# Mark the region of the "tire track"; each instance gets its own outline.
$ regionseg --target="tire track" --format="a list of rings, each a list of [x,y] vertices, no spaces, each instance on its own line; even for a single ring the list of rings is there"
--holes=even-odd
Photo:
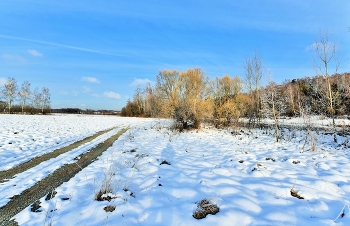
[[[116,127],[106,130],[100,131],[92,135],[74,143],[64,147],[57,149],[53,151],[40,156],[35,157],[32,159],[28,161],[14,167],[10,169],[2,171],[0,171],[0,183],[5,182],[9,179],[14,177],[15,175],[23,172],[38,165],[43,162],[56,157],[62,154],[70,151],[82,145],[91,141],[99,136],[115,129]]]
[[[17,225],[16,221],[10,219],[18,213],[34,202],[47,194],[59,186],[73,177],[84,168],[86,167],[94,161],[105,151],[125,132],[129,129],[128,128],[124,128],[117,133],[95,147],[91,149],[87,152],[83,154],[81,154],[76,162],[67,164],[56,170],[40,181],[33,186],[29,188],[24,191],[19,195],[14,196],[6,205],[0,208],[0,225]]]

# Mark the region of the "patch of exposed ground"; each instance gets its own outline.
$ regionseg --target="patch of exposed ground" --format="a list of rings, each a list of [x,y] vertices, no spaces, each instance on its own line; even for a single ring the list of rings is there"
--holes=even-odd
[[[15,196],[4,206],[0,208],[0,225],[18,225],[14,220],[10,221],[11,218],[31,204],[50,193],[56,188],[76,175],[81,170],[86,167],[94,161],[105,151],[125,132],[129,129],[128,128],[124,128],[117,133],[95,147],[91,149],[87,152],[80,155],[77,161],[73,163],[67,164],[58,169],[48,176],[31,187],[27,189],[20,194]]]
[[[76,142],[67,146],[57,149],[55,151],[39,156],[36,157],[26,162],[12,168],[8,170],[0,171],[0,183],[6,181],[14,176],[40,164],[41,163],[48,160],[52,158],[56,158],[58,156],[62,154],[70,151],[82,145],[91,141],[99,136],[112,130],[116,128],[112,128],[107,130],[101,131],[96,133],[91,136],[87,137],[82,140]]]

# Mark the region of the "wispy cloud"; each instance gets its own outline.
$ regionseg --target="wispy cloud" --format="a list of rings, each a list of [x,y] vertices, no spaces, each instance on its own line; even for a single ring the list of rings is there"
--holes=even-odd
[[[305,50],[308,51],[314,51],[316,48],[316,43],[315,42],[305,47]]]
[[[104,91],[104,96],[108,97],[109,98],[116,99],[120,99],[121,97],[121,95],[117,93],[110,91],[106,91],[105,93]]]
[[[26,59],[19,55],[11,54],[3,54],[1,57],[6,60],[9,61],[17,62],[22,63],[26,63],[27,61]]]
[[[133,82],[132,81],[131,86],[138,86],[150,84],[154,84],[154,81],[152,81],[146,78],[145,79],[141,79],[135,78]]]
[[[97,78],[91,77],[82,77],[82,81],[85,81],[93,83],[100,83],[100,82]]]
[[[93,90],[88,87],[82,87],[83,91],[83,93],[87,93],[92,92],[92,91]]]
[[[44,41],[38,40],[30,39],[19,37],[11,36],[0,34],[0,38],[4,38],[8,39],[26,41],[36,43],[44,44],[53,46],[65,48],[77,50],[87,52],[99,54],[114,56],[124,56],[126,55],[118,54],[111,54],[106,52],[85,48],[74,46],[62,44],[51,42]]]
[[[315,42],[311,44],[307,46],[306,46],[305,50],[308,51],[315,51],[317,48],[317,46],[323,48],[323,45],[320,43]],[[334,46],[336,50],[337,48],[337,44],[334,42],[329,41],[327,45],[325,46],[327,50],[331,50]]]
[[[66,96],[70,94],[69,93],[68,91],[61,90],[63,91],[59,91],[59,94],[62,95]]]
[[[0,86],[4,86],[7,80],[7,78],[0,77]]]
[[[36,50],[32,49],[28,49],[28,53],[33,56],[37,57],[41,57],[44,55]]]

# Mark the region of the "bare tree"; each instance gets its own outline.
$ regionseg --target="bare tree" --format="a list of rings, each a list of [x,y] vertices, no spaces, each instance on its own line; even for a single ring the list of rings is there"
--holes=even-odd
[[[32,94],[31,102],[32,110],[35,114],[37,112],[37,108],[38,110],[41,106],[42,100],[42,95],[38,90],[38,88],[36,88]]]
[[[229,126],[234,118],[237,123],[239,117],[242,113],[241,108],[240,110],[239,105],[237,102],[237,96],[241,93],[242,89],[242,81],[240,77],[236,76],[232,78],[227,75],[222,76],[224,77],[219,78],[217,77],[213,88],[214,92],[214,118],[216,126]]]
[[[44,87],[42,88],[42,92],[41,97],[42,95],[41,102],[41,107],[42,113],[44,113],[44,109],[48,109],[50,105],[50,92],[48,88]]]
[[[137,110],[136,114],[139,116],[143,115],[144,113],[145,105],[144,107],[145,103],[144,105],[144,100],[141,89],[140,87],[136,87],[138,88],[136,89],[133,97],[133,101],[137,108]]]
[[[160,96],[159,95],[159,100],[161,103],[161,109],[163,116],[168,117],[173,117],[175,106],[177,106],[179,101],[178,94],[178,82],[180,74],[180,72],[176,70],[170,71],[172,70],[162,70],[164,71],[160,71],[157,77],[156,89],[159,90]]]
[[[330,42],[328,36],[328,31],[323,31],[325,32],[320,31],[319,38],[315,42],[315,51],[317,55],[318,61],[314,60],[314,65],[315,69],[318,74],[323,76],[326,80],[327,86],[327,92],[328,92],[326,97],[329,111],[328,111],[332,119],[334,134],[334,142],[337,142],[336,132],[335,117],[335,100],[331,85],[329,72],[331,64],[334,66],[334,73],[337,73],[339,66],[339,59],[337,46],[334,42]]]
[[[4,87],[1,91],[2,96],[5,98],[7,105],[9,114],[10,112],[11,114],[11,108],[13,104],[14,100],[16,96],[17,88],[17,81],[13,78],[8,78],[4,85]]]
[[[175,119],[176,127],[180,130],[192,128],[199,128],[201,120],[208,115],[211,109],[210,106],[209,101],[205,100],[206,94],[208,91],[208,80],[203,71],[197,67],[193,69],[189,69],[185,72],[171,71],[165,70],[160,72],[157,78],[157,88],[160,92],[159,95],[164,115]]]
[[[24,107],[26,103],[26,102],[30,96],[31,94],[30,87],[30,83],[27,81],[26,81],[22,84],[21,89],[18,93],[18,95],[20,99],[22,111],[22,115],[24,112]]]
[[[262,95],[263,113],[264,113],[266,117],[272,117],[274,121],[275,129],[276,140],[278,143],[279,139],[279,119],[280,115],[284,113],[286,109],[286,103],[287,101],[281,91],[281,87],[277,86],[270,78],[270,82],[269,84],[263,91]]]
[[[249,95],[251,96],[253,103],[254,104],[250,107],[253,109],[248,110],[248,114],[250,123],[254,120],[255,122],[255,119],[260,120],[260,103],[261,101],[259,91],[260,87],[260,83],[263,75],[262,68],[262,61],[260,56],[256,51],[255,54],[252,58],[246,58],[244,66],[246,74],[246,84],[248,88]]]
[[[149,83],[145,88],[144,90],[145,102],[145,116],[150,117],[156,117],[160,116],[160,114],[161,108],[160,110],[161,104],[160,106],[159,90],[158,90],[150,85]]]

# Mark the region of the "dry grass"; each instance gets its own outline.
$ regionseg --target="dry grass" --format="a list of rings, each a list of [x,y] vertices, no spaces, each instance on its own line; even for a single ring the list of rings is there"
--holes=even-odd
[[[290,190],[291,196],[295,197],[299,199],[305,199],[303,197],[299,195],[297,191],[296,192],[293,188]]]

